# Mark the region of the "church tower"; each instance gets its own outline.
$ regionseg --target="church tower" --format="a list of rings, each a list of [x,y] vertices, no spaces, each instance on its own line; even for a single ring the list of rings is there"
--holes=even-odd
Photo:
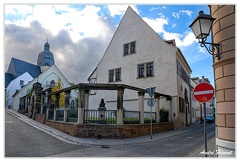
[[[54,62],[54,57],[52,52],[50,50],[50,44],[47,42],[49,41],[47,41],[44,46],[44,50],[42,51],[38,54],[37,65],[42,67],[42,66],[46,67],[47,66],[49,67],[53,65],[55,61]]]

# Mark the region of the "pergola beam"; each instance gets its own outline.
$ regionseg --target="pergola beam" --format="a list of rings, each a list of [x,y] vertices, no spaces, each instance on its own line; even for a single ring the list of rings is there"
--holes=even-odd
[[[128,85],[122,84],[103,84],[99,83],[95,84],[87,83],[79,83],[79,84],[69,87],[62,89],[58,91],[52,92],[49,94],[53,95],[67,91],[73,90],[74,89],[78,89],[93,90],[111,90],[128,89],[133,90],[135,91],[147,93],[146,89],[144,89]],[[168,99],[171,99],[171,96],[169,95],[164,94],[156,92],[153,94],[165,97]]]

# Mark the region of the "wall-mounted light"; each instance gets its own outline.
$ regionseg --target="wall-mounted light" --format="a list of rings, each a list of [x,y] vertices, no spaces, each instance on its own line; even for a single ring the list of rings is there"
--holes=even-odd
[[[213,21],[216,19],[209,15],[203,13],[205,12],[201,11],[200,10],[199,14],[194,20],[189,27],[192,29],[194,34],[196,38],[199,42],[201,47],[205,47],[210,54],[212,55],[216,55],[219,61],[220,59],[220,44],[206,42],[207,36],[209,36],[210,31],[212,27]],[[206,45],[206,44],[210,45],[208,48]]]

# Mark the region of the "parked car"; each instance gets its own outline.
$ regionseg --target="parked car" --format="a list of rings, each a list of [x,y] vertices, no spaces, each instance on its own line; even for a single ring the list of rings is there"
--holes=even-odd
[[[214,123],[214,117],[211,115],[206,115],[206,123]]]

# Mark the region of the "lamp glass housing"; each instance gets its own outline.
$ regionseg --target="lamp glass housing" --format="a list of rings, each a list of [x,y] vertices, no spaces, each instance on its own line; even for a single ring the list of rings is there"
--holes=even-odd
[[[203,11],[200,11],[198,16],[194,19],[193,23],[189,26],[192,30],[195,36],[200,42],[205,41],[210,32],[211,28],[212,28],[212,24],[215,19],[216,18],[213,18],[209,15],[204,14]]]

